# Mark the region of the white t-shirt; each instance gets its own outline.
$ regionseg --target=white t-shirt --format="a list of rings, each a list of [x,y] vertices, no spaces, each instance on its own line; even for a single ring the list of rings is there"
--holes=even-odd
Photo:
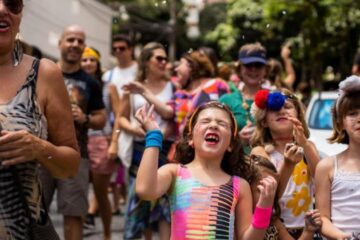
[[[112,69],[105,72],[102,77],[103,82],[107,82],[109,81],[115,85],[117,89],[119,96],[121,96],[123,92],[122,87],[126,84],[134,80],[135,80],[136,75],[138,70],[138,66],[136,62],[134,62],[130,67],[124,68],[120,68],[117,66]]]

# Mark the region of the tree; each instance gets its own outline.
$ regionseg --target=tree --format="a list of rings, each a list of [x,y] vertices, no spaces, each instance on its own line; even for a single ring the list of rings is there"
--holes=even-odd
[[[312,86],[322,87],[321,75],[327,65],[332,65],[336,71],[340,72],[342,77],[349,74],[352,58],[358,46],[358,41],[360,33],[360,2],[356,1],[346,0],[339,1],[335,0],[297,0],[291,1],[279,0],[259,0],[255,1],[239,0],[230,0],[228,3],[226,22],[219,24],[213,32],[209,32],[206,37],[209,41],[217,43],[222,53],[229,55],[236,56],[236,51],[243,43],[258,41],[263,43],[267,48],[270,56],[277,56],[283,43],[289,39],[293,41],[293,51],[297,69],[300,70],[301,75],[300,79],[307,82]]]

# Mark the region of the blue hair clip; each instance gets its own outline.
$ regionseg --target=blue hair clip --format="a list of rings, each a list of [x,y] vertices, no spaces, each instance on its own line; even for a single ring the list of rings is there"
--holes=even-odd
[[[267,109],[274,111],[278,111],[284,106],[286,98],[287,97],[280,92],[273,92],[269,94],[267,101]]]

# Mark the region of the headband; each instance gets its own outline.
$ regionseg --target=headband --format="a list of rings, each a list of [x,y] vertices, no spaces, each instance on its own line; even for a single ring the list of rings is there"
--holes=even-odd
[[[91,57],[95,59],[96,61],[100,62],[100,56],[96,51],[89,47],[86,47],[83,52],[82,57],[82,58]]]
[[[339,110],[340,104],[346,94],[353,92],[360,91],[360,77],[356,76],[357,75],[353,75],[348,77],[347,78],[339,83],[339,96],[336,103],[336,112],[339,113]]]
[[[229,113],[231,118],[234,125],[234,129],[233,136],[235,140],[238,136],[238,129],[237,122],[234,115],[227,107],[227,106],[219,102],[213,101],[211,101],[202,105],[197,108],[196,109],[191,116],[189,120],[189,133],[191,136],[192,132],[192,126],[194,118],[195,115],[200,111],[201,107],[202,106],[212,104],[216,104],[216,106],[220,108],[225,110],[226,109],[228,113]],[[204,110],[205,108],[201,109]]]

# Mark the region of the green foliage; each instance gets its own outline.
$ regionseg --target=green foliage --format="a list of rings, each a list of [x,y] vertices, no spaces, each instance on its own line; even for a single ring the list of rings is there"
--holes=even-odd
[[[310,85],[321,87],[321,76],[326,66],[330,65],[344,77],[350,71],[352,59],[359,45],[360,27],[360,1],[346,0],[261,0],[254,1],[241,0],[229,0],[228,5],[226,22],[221,23],[211,32],[207,33],[205,38],[211,43],[216,43],[222,54],[235,55],[234,53],[229,53],[229,49],[236,51],[242,44],[258,41],[267,47],[269,56],[279,58],[281,45],[285,42],[290,40],[292,44],[292,56],[297,70],[302,74],[300,79],[308,81]]]

